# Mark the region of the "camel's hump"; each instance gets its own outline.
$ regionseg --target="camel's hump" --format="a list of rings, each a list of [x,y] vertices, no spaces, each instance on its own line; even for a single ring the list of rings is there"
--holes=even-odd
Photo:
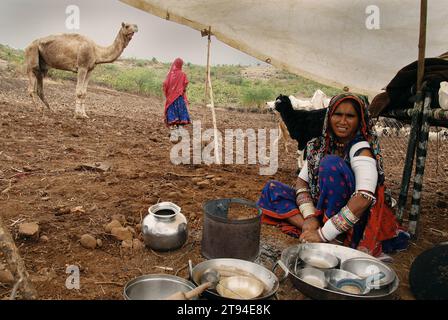
[[[57,40],[70,40],[87,41],[91,42],[92,40],[89,38],[83,35],[74,33],[65,33],[61,34],[58,34],[50,35],[36,40],[42,43],[43,42],[45,42]]]

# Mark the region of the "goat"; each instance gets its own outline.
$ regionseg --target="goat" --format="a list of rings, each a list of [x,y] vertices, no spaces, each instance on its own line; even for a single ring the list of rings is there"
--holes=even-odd
[[[322,108],[314,110],[297,110],[293,109],[292,103],[289,97],[280,94],[275,103],[275,108],[279,113],[284,123],[291,138],[297,141],[298,145],[298,151],[299,155],[298,160],[300,169],[303,165],[303,160],[304,156],[303,152],[309,140],[319,136],[322,134],[323,125],[327,110],[327,108]]]
[[[299,99],[291,95],[289,97],[289,103],[294,111],[299,111],[299,117],[303,117],[304,113],[313,110],[326,108],[331,100],[320,90],[316,90],[312,98],[305,100]],[[283,137],[283,141],[286,152],[288,152],[287,143],[286,139],[288,135],[299,142],[295,137],[300,136],[306,139],[306,134],[298,133],[300,134],[291,134],[289,127],[293,128],[295,126],[291,124],[288,126],[283,119],[281,113],[277,113],[281,116],[277,119],[280,133],[277,140],[274,142],[277,146],[279,142]],[[298,154],[298,166],[300,169],[303,165],[303,151],[309,139],[302,143],[304,144],[299,143]],[[272,101],[266,102],[266,109],[271,112],[275,112],[278,111],[275,105],[281,101],[280,100]],[[318,135],[322,132],[318,132],[317,135]],[[298,129],[290,129],[292,130],[296,130]],[[322,125],[319,127],[322,128]]]

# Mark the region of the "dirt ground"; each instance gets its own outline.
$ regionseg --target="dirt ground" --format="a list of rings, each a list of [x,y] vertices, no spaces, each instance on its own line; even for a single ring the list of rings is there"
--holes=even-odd
[[[189,258],[195,264],[206,260],[201,254],[203,203],[210,199],[238,197],[256,201],[265,182],[272,178],[292,185],[296,168],[295,142],[289,141],[289,154],[281,147],[279,170],[274,176],[260,176],[258,165],[173,165],[170,160],[171,143],[162,120],[163,102],[157,99],[122,93],[90,85],[87,100],[89,120],[73,119],[75,94],[74,83],[45,82],[46,96],[55,112],[43,114],[33,106],[26,93],[26,79],[0,76],[0,215],[14,237],[40,299],[123,299],[123,287],[127,281],[144,274],[165,273],[188,278],[187,265]],[[189,236],[186,244],[180,249],[168,253],[155,252],[149,249],[129,250],[102,227],[115,215],[124,215],[124,224],[136,230],[135,237],[142,239],[139,233],[139,224],[150,206],[159,201],[171,201],[179,205],[188,221]],[[408,274],[411,263],[418,254],[437,243],[448,240],[446,236],[429,228],[448,231],[448,213],[445,184],[433,179],[425,181],[419,239],[411,243],[407,251],[392,255],[394,260],[392,266],[400,277],[399,299],[413,299],[408,282]],[[218,128],[254,128],[276,128],[276,123],[270,114],[217,110]],[[280,233],[276,228],[262,225],[261,242],[278,254],[284,249],[297,243],[297,240]],[[388,181],[394,195],[398,194],[403,164],[392,156],[387,159]],[[38,241],[26,240],[18,237],[18,225],[24,222],[38,222],[43,237]],[[202,129],[211,128],[211,112],[207,109],[192,105],[191,118],[202,121]],[[281,284],[278,293],[278,299],[305,299],[288,280]],[[80,289],[66,289],[67,269],[71,264],[80,267]],[[80,237],[87,233],[102,241],[101,247],[86,249],[80,243]],[[110,170],[102,172],[86,169],[80,165],[99,162],[110,166]],[[0,284],[0,299],[8,297],[12,289],[11,285]]]

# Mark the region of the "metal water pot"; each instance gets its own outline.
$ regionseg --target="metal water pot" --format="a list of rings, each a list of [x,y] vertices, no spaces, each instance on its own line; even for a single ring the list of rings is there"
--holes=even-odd
[[[162,202],[152,206],[148,210],[149,214],[143,219],[142,229],[145,245],[154,250],[159,251],[167,251],[177,249],[181,247],[186,242],[188,234],[186,217],[181,212],[181,208],[175,204],[170,202]]]

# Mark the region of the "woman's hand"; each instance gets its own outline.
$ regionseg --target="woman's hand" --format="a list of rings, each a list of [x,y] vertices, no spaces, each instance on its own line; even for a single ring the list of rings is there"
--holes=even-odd
[[[320,224],[317,218],[315,217],[306,218],[303,224],[302,229],[303,232],[308,231],[316,231],[320,226]]]
[[[307,230],[309,231],[304,231],[301,235],[299,239],[300,239],[300,242],[307,242],[314,243],[323,242],[319,235],[317,230]]]

